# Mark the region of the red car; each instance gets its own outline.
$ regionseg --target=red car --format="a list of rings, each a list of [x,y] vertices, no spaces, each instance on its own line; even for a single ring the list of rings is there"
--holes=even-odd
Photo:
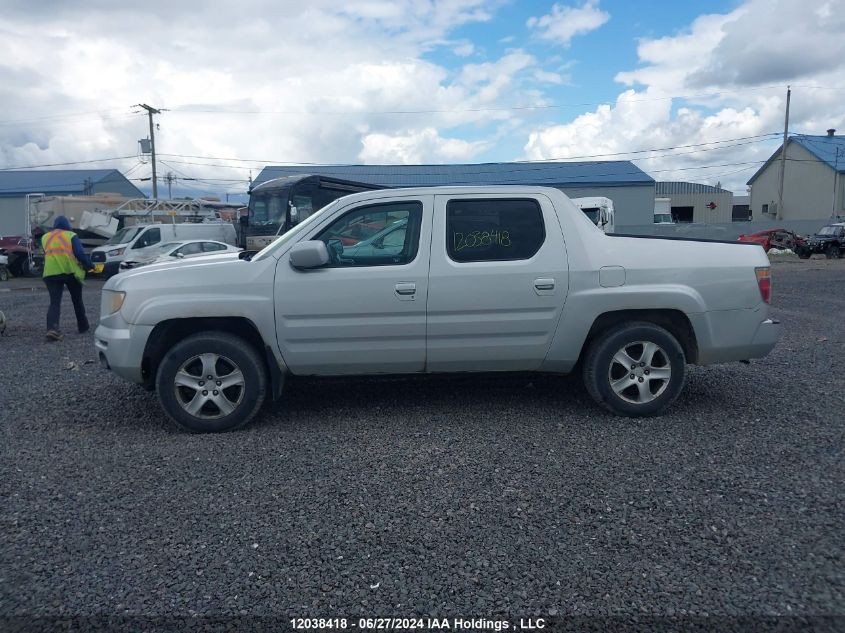
[[[783,249],[789,249],[794,251],[800,256],[807,244],[806,238],[791,231],[784,229],[770,229],[746,235],[740,235],[738,241],[742,242],[757,243],[761,245],[767,253],[771,248]]]
[[[43,254],[35,248],[33,248],[33,242],[30,238],[18,235],[19,236],[0,236],[0,254],[8,257],[7,269],[15,276],[28,276],[37,272],[43,262]],[[32,257],[30,257],[30,251],[32,248]]]

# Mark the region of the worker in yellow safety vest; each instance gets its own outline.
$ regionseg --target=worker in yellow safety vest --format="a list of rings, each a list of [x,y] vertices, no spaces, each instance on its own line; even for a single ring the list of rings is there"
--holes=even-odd
[[[90,330],[82,298],[82,286],[85,276],[85,271],[93,268],[90,259],[85,253],[80,240],[71,230],[70,224],[65,216],[57,216],[54,222],[53,230],[43,235],[41,241],[44,252],[43,280],[49,293],[50,303],[47,314],[47,339],[51,341],[59,341],[64,338],[60,328],[60,313],[63,288],[67,286],[73,305],[79,333],[84,333]]]

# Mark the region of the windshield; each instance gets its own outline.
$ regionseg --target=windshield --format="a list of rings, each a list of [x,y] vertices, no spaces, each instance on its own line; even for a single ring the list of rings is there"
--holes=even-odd
[[[820,235],[836,235],[840,227],[832,226],[825,226],[817,233]]]
[[[584,208],[582,210],[587,217],[595,224],[598,224],[599,218],[599,208]]]
[[[249,207],[250,224],[254,226],[264,226],[278,224],[282,224],[285,220],[286,210],[287,190],[280,192],[275,192],[263,194],[253,194],[250,196]]]
[[[252,260],[257,261],[273,255],[278,250],[315,224],[324,214],[335,207],[334,203],[330,203],[311,215],[304,221],[287,231],[274,241],[252,257]]]
[[[121,229],[103,244],[106,245],[121,244],[131,242],[137,235],[141,231],[143,227],[137,226],[139,227],[125,227]]]
[[[670,213],[665,214],[655,214],[654,219],[655,223],[672,223],[672,217]]]

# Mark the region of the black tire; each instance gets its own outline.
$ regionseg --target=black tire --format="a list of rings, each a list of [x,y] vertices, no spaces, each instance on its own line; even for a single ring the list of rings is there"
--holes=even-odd
[[[630,322],[609,330],[593,341],[586,353],[583,371],[584,382],[588,392],[595,401],[615,414],[631,417],[653,416],[661,413],[675,401],[684,386],[686,359],[682,348],[675,337],[665,329],[649,322]],[[617,353],[627,351],[627,358],[637,367],[623,366],[615,358]],[[657,349],[649,361],[645,344],[655,345]],[[658,372],[667,378],[656,378]]]
[[[257,414],[265,399],[267,384],[266,371],[260,356],[252,346],[242,338],[221,331],[208,331],[193,335],[179,342],[166,353],[159,366],[156,377],[156,389],[160,403],[170,419],[181,429],[193,432],[221,432],[235,430],[245,425]],[[222,385],[227,378],[234,384],[227,387]],[[205,374],[213,371],[213,377],[210,382]],[[176,385],[177,372],[182,384]],[[196,413],[188,409],[195,409],[200,405]]]
[[[6,281],[8,280],[10,275],[8,270],[5,265],[0,265],[0,281]]]
[[[842,250],[840,246],[835,244],[830,244],[825,250],[825,254],[826,258],[831,259],[836,259],[841,258],[842,254]]]
[[[811,253],[808,248],[804,247],[798,247],[795,251],[797,255],[800,259],[810,259]]]

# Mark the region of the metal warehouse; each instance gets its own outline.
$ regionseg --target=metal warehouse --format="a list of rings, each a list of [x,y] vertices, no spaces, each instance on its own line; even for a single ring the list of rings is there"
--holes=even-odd
[[[0,171],[0,235],[28,235],[31,229],[27,224],[26,207],[27,195],[42,194],[55,196],[76,195],[84,195],[91,196],[100,193],[114,193],[130,198],[142,198],[146,196],[120,172],[113,169],[101,169],[97,170],[16,170]]]
[[[672,219],[675,223],[692,223],[711,224],[728,223],[732,222],[733,193],[720,187],[697,183],[668,181],[656,183],[656,198],[670,198]]]

